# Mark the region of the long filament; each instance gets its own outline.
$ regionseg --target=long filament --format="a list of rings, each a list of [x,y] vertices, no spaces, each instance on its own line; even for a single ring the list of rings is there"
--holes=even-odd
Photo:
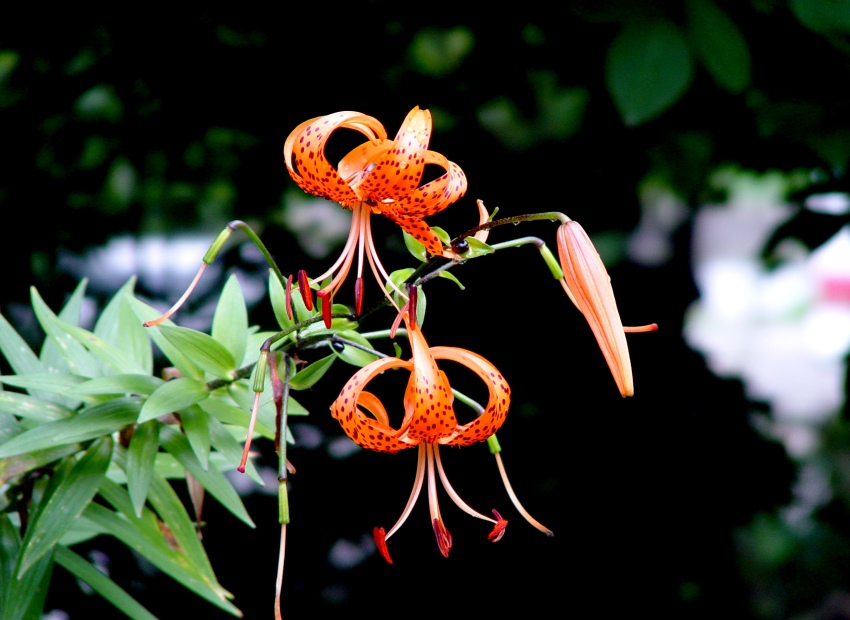
[[[548,536],[553,536],[554,534],[551,530],[532,517],[519,501],[509,481],[499,452],[495,456],[497,463],[504,485],[513,504],[520,514],[534,527]]]
[[[414,484],[411,494],[400,518],[385,536],[385,540],[389,539],[403,524],[407,519],[410,514],[415,503],[421,491],[423,483],[425,471],[425,444],[420,444],[418,449],[419,453],[418,458]]]
[[[434,445],[433,450],[438,472],[443,485],[449,496],[460,509],[472,516],[495,524],[497,521],[478,512],[465,503],[456,491],[452,487],[444,470],[439,453],[438,446]]]
[[[353,212],[351,225],[348,238],[344,247],[337,261],[324,273],[313,281],[319,283],[333,274],[348,257],[352,250],[354,243],[356,243],[360,235],[359,223],[361,215],[362,203],[352,209]]]

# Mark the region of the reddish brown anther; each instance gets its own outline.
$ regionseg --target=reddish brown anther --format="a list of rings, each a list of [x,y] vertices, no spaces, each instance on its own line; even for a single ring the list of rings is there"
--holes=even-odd
[[[410,286],[408,291],[409,299],[409,305],[408,310],[410,318],[411,324],[416,325],[417,323],[417,312],[418,290],[417,286]]]
[[[302,269],[298,273],[298,284],[302,299],[307,309],[307,310],[313,311],[313,303],[312,290],[309,285],[309,279],[307,276],[306,271]]]
[[[332,316],[332,295],[326,290],[322,290],[317,293],[322,302],[322,315],[325,326],[329,329],[331,328]]]
[[[492,512],[497,521],[492,530],[488,535],[488,540],[492,542],[498,542],[503,536],[506,530],[508,523],[508,521],[502,517],[494,508]]]
[[[386,533],[384,527],[375,527],[373,531],[373,537],[377,548],[382,557],[392,566],[393,562],[390,556],[386,542]]]
[[[448,558],[450,550],[452,546],[452,538],[450,533],[440,519],[435,518],[432,523],[439,550],[444,557]]]
[[[293,320],[293,314],[291,297],[293,280],[293,276],[290,274],[287,280],[285,292],[285,307],[287,315],[290,320]]]
[[[355,312],[357,316],[360,316],[362,311],[363,283],[363,277],[357,277],[355,281],[354,293],[355,297]]]

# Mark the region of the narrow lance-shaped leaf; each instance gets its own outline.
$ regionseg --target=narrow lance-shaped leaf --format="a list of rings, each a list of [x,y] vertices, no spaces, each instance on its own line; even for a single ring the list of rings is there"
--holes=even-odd
[[[210,393],[203,382],[193,379],[182,377],[167,382],[158,387],[145,402],[141,410],[138,421],[145,422],[165,414],[176,412],[195,404],[209,397]]]
[[[79,555],[62,545],[58,545],[55,550],[54,560],[80,580],[84,582],[123,613],[134,620],[156,620],[155,616],[148,611],[123,589]]]
[[[58,318],[42,299],[37,290],[33,287],[31,291],[31,298],[33,309],[42,328],[48,336],[42,351],[42,361],[47,365],[48,369],[67,370],[72,374],[93,378],[102,374],[98,361],[78,342],[64,329],[68,322]]]
[[[146,500],[148,488],[154,471],[156,455],[159,447],[159,423],[154,419],[136,426],[127,453],[126,473],[128,482],[128,490],[133,506],[135,515],[140,517]]]
[[[222,473],[213,468],[204,470],[191,448],[187,439],[175,429],[166,427],[161,430],[160,436],[163,447],[179,461],[204,487],[212,495],[226,508],[241,520],[252,527],[255,527],[238,495]]]
[[[245,357],[248,327],[247,311],[242,290],[236,277],[232,274],[225,285],[216,307],[211,330],[213,339],[223,345],[230,353],[235,363],[241,364]]]
[[[210,336],[201,332],[182,327],[162,325],[159,328],[164,337],[175,347],[181,350],[196,366],[217,377],[226,380],[233,380],[233,373],[236,369],[236,363],[232,355],[225,347]]]
[[[23,553],[18,565],[16,573],[20,579],[24,572],[53,547],[92,500],[105,474],[111,458],[113,443],[110,436],[105,436],[94,442],[80,459],[56,485],[52,486],[39,505],[37,513],[27,529],[26,536],[22,544]]]
[[[0,446],[0,459],[12,456],[68,444],[83,442],[109,434],[135,422],[141,408],[141,399],[129,397],[115,399],[84,409],[75,416],[43,424],[14,437]]]
[[[298,372],[292,379],[290,383],[292,389],[299,390],[303,390],[312,387],[327,371],[336,359],[336,355],[332,354],[310,364]]]
[[[53,562],[52,552],[45,554],[19,579],[15,579],[15,567],[21,548],[21,542],[16,528],[5,513],[0,513],[0,613],[3,620],[27,620],[41,617],[50,579],[52,574]]]
[[[203,410],[196,406],[192,406],[181,410],[180,413],[181,424],[186,437],[188,439],[194,453],[204,470],[209,469],[210,437],[207,415]]]
[[[114,536],[147,559],[159,569],[200,596],[236,616],[241,616],[239,610],[226,600],[227,592],[216,583],[211,583],[205,575],[200,574],[188,559],[184,558],[167,546],[162,531],[156,537],[150,533],[144,534],[125,518],[97,504],[92,503],[86,508],[85,516],[107,530]]]
[[[177,367],[183,376],[200,380],[204,379],[204,372],[176,347],[167,340],[159,329],[165,325],[174,325],[167,320],[157,327],[144,328],[148,336],[153,340],[175,367]],[[160,312],[148,305],[133,297],[129,297],[125,299],[132,309],[140,323],[159,318]]]

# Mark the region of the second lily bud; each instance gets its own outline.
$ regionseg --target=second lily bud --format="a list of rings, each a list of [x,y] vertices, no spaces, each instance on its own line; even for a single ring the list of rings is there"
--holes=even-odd
[[[561,283],[570,298],[586,318],[595,336],[622,396],[632,396],[634,392],[633,378],[629,353],[625,337],[625,331],[653,331],[658,328],[655,324],[637,328],[623,328],[609,276],[601,259],[586,232],[577,222],[570,220],[559,227],[557,241],[560,262],[564,275]]]

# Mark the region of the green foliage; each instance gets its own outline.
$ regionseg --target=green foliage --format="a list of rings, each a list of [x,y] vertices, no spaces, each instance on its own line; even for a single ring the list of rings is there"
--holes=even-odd
[[[606,82],[625,125],[637,125],[656,117],[669,107],[682,96],[690,84],[693,73],[693,61],[681,31],[665,18],[632,23],[624,27],[612,43],[608,53],[606,65]]]

